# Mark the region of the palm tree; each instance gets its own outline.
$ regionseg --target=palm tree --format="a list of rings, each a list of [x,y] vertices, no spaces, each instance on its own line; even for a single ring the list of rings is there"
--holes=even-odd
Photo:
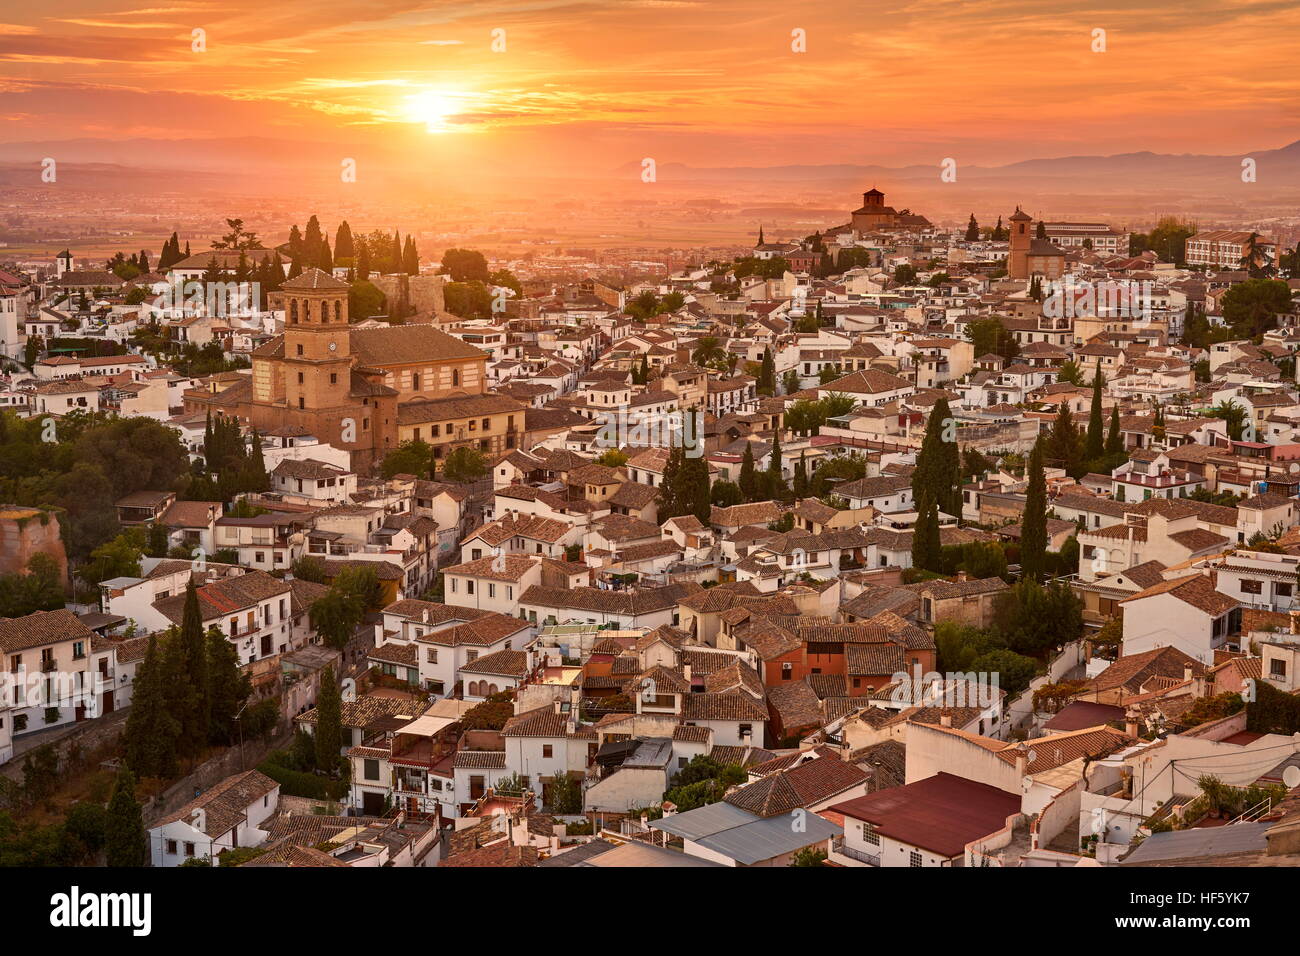
[[[693,362],[698,365],[705,365],[717,359],[725,359],[727,354],[721,347],[717,338],[713,336],[704,336],[697,340],[692,356]]]
[[[1230,439],[1236,441],[1241,440],[1245,428],[1246,410],[1243,406],[1230,399],[1222,402],[1211,410],[1210,414],[1214,417],[1222,419],[1226,422]]]

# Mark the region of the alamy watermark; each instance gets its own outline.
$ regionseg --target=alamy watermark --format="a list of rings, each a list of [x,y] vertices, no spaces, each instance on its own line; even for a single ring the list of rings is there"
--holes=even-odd
[[[164,313],[176,313],[188,310],[194,314],[204,314],[214,317],[242,317],[255,316],[261,312],[261,284],[257,282],[239,281],[210,281],[191,280],[172,284],[152,301],[153,307]]]
[[[1107,280],[1102,282],[1082,281],[1070,283],[1050,282],[1045,285],[1042,313],[1049,318],[1151,318],[1154,292],[1154,282],[1127,280],[1121,281]]]
[[[917,664],[911,672],[899,671],[892,676],[890,698],[892,703],[904,706],[972,707],[982,710],[999,704],[1002,696],[999,686],[999,672],[926,672]]]
[[[699,458],[704,454],[703,415],[698,411],[683,411],[674,410],[662,413],[645,412],[622,406],[598,412],[595,420],[599,427],[594,443],[600,448],[651,447],[666,448],[681,447],[688,458]]]

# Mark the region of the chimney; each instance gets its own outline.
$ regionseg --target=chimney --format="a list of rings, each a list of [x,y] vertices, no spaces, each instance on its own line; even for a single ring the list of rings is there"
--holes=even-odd
[[[684,679],[689,685],[692,679],[692,669],[690,663],[683,663],[682,668]]]
[[[1293,634],[1300,634],[1300,611],[1293,610],[1289,612],[1290,616],[1290,632]]]
[[[952,716],[950,711],[944,710],[940,716],[940,723],[942,727],[948,728],[952,728]]]
[[[966,570],[959,570],[956,575],[956,580],[959,582],[963,582],[967,581],[968,577]]]
[[[1027,775],[1028,755],[1023,746],[1016,749],[1015,760],[1016,774],[1022,778]]]
[[[1183,679],[1185,681],[1191,681],[1193,678],[1193,670],[1190,664],[1184,666]]]
[[[1125,716],[1125,735],[1136,738],[1138,735],[1138,715],[1136,710],[1130,709],[1126,709]]]
[[[202,831],[205,827],[206,821],[206,814],[204,808],[197,808],[191,813],[190,823],[196,828]]]

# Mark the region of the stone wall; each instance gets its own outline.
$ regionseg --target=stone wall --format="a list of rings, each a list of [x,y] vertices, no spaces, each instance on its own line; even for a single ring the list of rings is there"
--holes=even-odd
[[[66,583],[68,571],[66,553],[60,535],[60,526],[57,516],[52,512],[26,506],[0,505],[0,574],[15,573],[24,570],[31,557],[38,553],[46,553],[58,562],[62,579]]]

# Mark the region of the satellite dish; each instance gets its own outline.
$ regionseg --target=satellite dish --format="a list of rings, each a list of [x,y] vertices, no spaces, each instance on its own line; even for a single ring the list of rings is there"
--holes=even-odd
[[[1293,766],[1286,767],[1283,773],[1283,782],[1288,789],[1293,789],[1300,786],[1300,766]]]

